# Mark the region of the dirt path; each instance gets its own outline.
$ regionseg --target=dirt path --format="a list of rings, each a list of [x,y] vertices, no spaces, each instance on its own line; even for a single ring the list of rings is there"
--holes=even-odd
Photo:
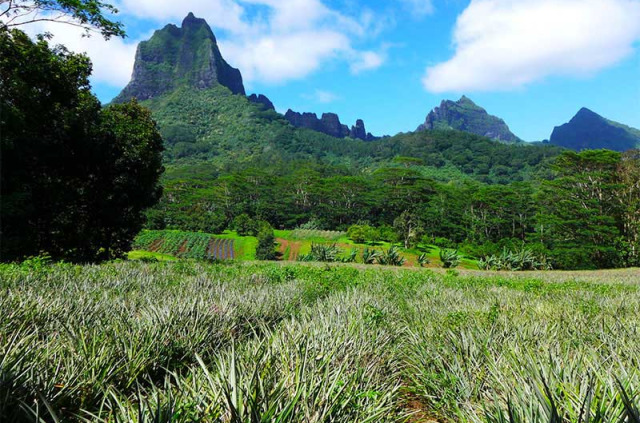
[[[282,254],[283,260],[288,261],[297,261],[302,243],[301,242],[291,241],[281,238],[277,238],[276,240],[279,244],[278,251]],[[285,257],[286,251],[289,247],[289,253],[288,257]]]

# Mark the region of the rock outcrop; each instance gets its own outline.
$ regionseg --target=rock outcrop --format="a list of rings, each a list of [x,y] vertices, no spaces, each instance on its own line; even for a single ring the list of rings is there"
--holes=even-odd
[[[346,125],[341,123],[337,114],[333,113],[323,113],[320,120],[315,113],[299,113],[288,109],[284,116],[294,127],[310,129],[316,131],[338,138],[343,138],[347,137],[369,141],[379,139],[366,131],[364,123],[361,119],[357,120],[355,125],[350,128]]]
[[[456,102],[449,100],[443,100],[439,107],[434,108],[427,116],[424,123],[417,128],[417,131],[430,130],[459,130],[487,137],[501,142],[508,143],[520,142],[521,140],[511,132],[505,122],[501,119],[495,116],[489,115],[484,108],[478,106],[466,96],[462,96],[461,99]]]
[[[265,96],[261,94],[255,95],[257,94],[250,94],[252,95],[248,96],[249,101],[253,102],[253,103],[262,105],[263,106],[265,110],[274,110],[275,112],[275,108],[272,102]]]
[[[240,71],[232,67],[224,60],[218,47],[216,39],[211,29],[204,19],[197,18],[190,12],[179,27],[171,24],[155,32],[149,41],[141,42],[138,46],[131,81],[113,101],[122,102],[134,98],[145,100],[153,98],[183,86],[204,89],[220,84],[228,88],[234,94],[245,94],[242,78]]]
[[[586,149],[599,149],[604,148],[617,151],[624,151],[635,148],[640,148],[640,130],[609,120],[586,108],[582,108],[578,112],[568,123],[555,127],[550,138],[550,143],[567,148],[579,151]]]

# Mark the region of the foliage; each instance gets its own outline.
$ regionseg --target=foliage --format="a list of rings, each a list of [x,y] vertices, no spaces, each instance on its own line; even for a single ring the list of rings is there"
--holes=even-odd
[[[302,255],[299,257],[299,261],[308,261],[329,262],[333,262],[338,261],[338,255],[340,252],[339,248],[334,244],[329,245],[325,244],[312,243],[311,250],[308,254]]]
[[[384,251],[377,255],[376,260],[377,263],[382,265],[397,266],[402,266],[406,261],[404,257],[400,253],[398,247],[392,245],[386,252]]]
[[[399,238],[403,240],[404,248],[407,249],[415,245],[415,244],[423,232],[422,223],[419,217],[414,213],[405,210],[401,215],[394,220],[394,226]]]
[[[164,254],[175,257],[203,260],[221,260],[232,259],[236,257],[233,239],[223,238],[204,233],[164,230],[159,231],[153,230],[145,230],[138,235],[135,240],[133,246],[135,249]]]
[[[429,259],[427,254],[426,253],[422,253],[417,257],[417,261],[420,267],[423,267],[430,263],[430,259]]]
[[[552,270],[551,264],[546,256],[536,254],[530,249],[524,247],[511,251],[505,248],[500,255],[490,255],[479,260],[479,268],[486,270],[501,270],[516,271],[539,270]]]
[[[349,227],[347,231],[347,237],[356,243],[375,242],[380,238],[379,232],[375,228],[368,225],[361,225],[357,224]]]
[[[0,421],[31,421],[36,414],[42,421],[219,422],[267,421],[308,422],[400,422],[428,416],[429,420],[470,422],[543,421],[582,421],[605,422],[630,420],[637,415],[640,375],[636,360],[640,301],[639,288],[633,271],[625,272],[626,283],[616,272],[584,273],[546,272],[541,278],[445,276],[422,270],[360,269],[346,265],[215,264],[181,261],[158,263],[120,262],[91,266],[60,264],[0,265],[0,315],[4,316],[0,329]]]
[[[630,214],[626,204],[637,205],[640,197],[640,191],[634,188],[640,180],[640,174],[637,170],[638,161],[624,162],[620,153],[606,150],[589,150],[579,153],[567,152],[558,157],[554,167],[559,176],[555,179],[544,183],[539,199],[541,206],[538,235],[539,241],[544,243],[550,251],[555,267],[562,268],[607,268],[625,265],[628,250],[619,248],[619,239],[623,240],[629,250],[637,249],[637,236],[635,230],[637,219],[637,208]]]
[[[56,259],[83,262],[122,257],[130,248],[131,242],[142,226],[144,219],[143,211],[158,201],[161,191],[158,181],[162,168],[161,161],[162,141],[149,112],[134,102],[103,109],[95,96],[90,93],[89,78],[91,66],[86,56],[73,54],[62,47],[51,48],[42,37],[35,43],[23,32],[0,30],[0,77],[13,83],[0,85],[0,122],[2,126],[2,179],[1,186],[3,205],[1,212],[2,234],[1,256],[5,261],[46,252]]]
[[[363,250],[362,255],[362,262],[365,264],[374,264],[377,260],[381,253],[374,249],[370,249],[369,247],[365,247]]]
[[[256,250],[256,259],[261,260],[276,260],[275,245],[275,239],[273,230],[270,226],[266,225],[262,225],[259,230],[257,234],[258,244]]]
[[[11,28],[43,21],[50,21],[64,23],[83,28],[88,36],[93,31],[99,32],[105,39],[115,36],[125,38],[124,27],[122,23],[112,20],[107,16],[119,13],[117,9],[108,3],[97,0],[11,0],[0,12],[0,28]]]
[[[439,257],[443,267],[447,269],[454,268],[460,264],[461,258],[457,250],[449,249],[441,249],[439,253]]]

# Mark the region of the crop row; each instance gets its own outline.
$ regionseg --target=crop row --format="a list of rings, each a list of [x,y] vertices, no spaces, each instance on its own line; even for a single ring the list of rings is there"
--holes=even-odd
[[[235,258],[234,248],[233,247],[235,242],[231,239],[211,238],[209,242],[207,250],[207,258],[211,260],[222,260],[231,259]]]
[[[182,258],[203,259],[233,259],[235,256],[233,240],[217,238],[209,234],[194,232],[172,231],[143,231],[134,242],[134,248],[138,249],[167,254]]]

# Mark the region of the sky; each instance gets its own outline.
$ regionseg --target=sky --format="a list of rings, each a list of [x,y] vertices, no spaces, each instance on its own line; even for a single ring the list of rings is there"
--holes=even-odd
[[[376,135],[413,131],[443,99],[456,100],[466,95],[489,112],[504,119],[514,134],[529,142],[548,139],[554,127],[566,122],[583,106],[608,118],[640,129],[640,0],[187,0],[111,0],[120,11],[116,18],[125,24],[128,38],[105,41],[98,35],[87,38],[76,28],[58,23],[41,23],[23,27],[31,33],[47,31],[54,34],[54,42],[65,44],[71,50],[88,53],[94,64],[92,87],[102,102],[108,102],[129,82],[137,44],[168,23],[179,24],[189,12],[206,19],[214,31],[225,60],[242,72],[247,93],[266,94],[282,114],[289,108],[301,112],[336,112],[348,126],[363,118],[368,131]]]

